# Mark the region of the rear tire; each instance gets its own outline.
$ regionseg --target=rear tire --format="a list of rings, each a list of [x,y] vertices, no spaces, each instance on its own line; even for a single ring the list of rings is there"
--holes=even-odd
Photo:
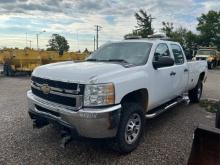
[[[200,100],[202,95],[203,87],[202,80],[201,82],[200,78],[195,88],[189,91],[189,96],[190,102],[194,103],[198,103]]]
[[[142,137],[145,123],[145,120],[143,108],[138,104],[136,103],[126,103],[121,107],[123,107],[122,110],[121,118],[119,126],[115,143],[116,143],[116,149],[121,153],[128,153],[136,149],[140,142],[141,138]]]
[[[3,72],[4,76],[8,76],[8,66],[9,65],[5,64],[3,66]]]
[[[28,74],[26,75],[31,76],[32,74],[32,72],[30,71],[26,73]]]
[[[217,61],[212,62],[214,63],[214,69],[217,65]]]
[[[212,62],[208,64],[208,69],[212,70],[214,67],[214,63]]]
[[[9,64],[8,66],[8,76],[13,77],[15,74],[15,72]]]

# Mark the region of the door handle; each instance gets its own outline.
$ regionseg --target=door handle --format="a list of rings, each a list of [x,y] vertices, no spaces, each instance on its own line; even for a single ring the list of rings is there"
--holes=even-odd
[[[189,70],[188,69],[184,69],[184,72],[188,72]]]
[[[176,74],[177,73],[172,71],[170,74],[170,76],[175,76]]]

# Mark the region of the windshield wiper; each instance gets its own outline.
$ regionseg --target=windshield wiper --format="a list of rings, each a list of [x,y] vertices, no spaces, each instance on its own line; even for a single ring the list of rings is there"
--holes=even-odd
[[[110,59],[106,61],[115,62],[121,62],[129,64],[129,62],[125,60],[121,59]]]
[[[132,66],[135,64],[132,64],[125,60],[121,59],[110,59],[106,60],[92,59],[88,59],[85,61],[90,61],[103,62],[116,62],[123,63],[127,66],[133,65]]]
[[[93,59],[88,59],[85,61],[92,61],[101,62],[105,62],[109,60],[105,60]]]

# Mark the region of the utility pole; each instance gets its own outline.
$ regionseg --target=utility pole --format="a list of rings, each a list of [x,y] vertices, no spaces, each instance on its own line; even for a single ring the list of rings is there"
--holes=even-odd
[[[32,41],[30,40],[29,39],[30,48],[31,50],[31,45]]]
[[[36,34],[37,38],[37,52],[39,49],[38,38],[39,34]]]
[[[94,35],[94,51],[95,51],[96,39]]]
[[[152,26],[152,21],[155,19],[157,19],[152,17],[151,18],[151,14],[149,20],[150,18],[150,29],[153,31]],[[153,32],[153,33],[154,33],[155,32]]]
[[[98,49],[99,45],[98,41],[99,43],[99,34],[98,34],[102,27],[98,25],[95,25],[96,29],[96,51]]]
[[[42,31],[41,32],[36,34],[37,40],[37,50],[39,50],[39,46],[38,41],[39,35],[47,31],[44,30]]]
[[[79,42],[78,29],[77,31],[77,35],[76,33],[77,41],[77,51],[79,51]]]
[[[27,47],[27,31],[26,33],[26,49]]]

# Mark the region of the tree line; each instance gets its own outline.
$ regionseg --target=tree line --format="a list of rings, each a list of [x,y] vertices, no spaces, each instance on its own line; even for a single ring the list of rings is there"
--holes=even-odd
[[[199,17],[197,18],[198,22],[196,29],[197,29],[198,33],[194,33],[186,28],[182,27],[174,28],[174,24],[171,22],[162,22],[161,32],[165,33],[167,37],[171,38],[173,40],[178,42],[182,45],[184,49],[190,51],[195,50],[200,46],[216,46],[220,52],[220,11],[216,11],[210,10],[207,14],[203,14]],[[152,26],[152,22],[154,19],[151,14],[148,14],[145,10],[141,9],[139,11],[135,13],[135,17],[137,21],[137,25],[133,31],[124,37],[136,35],[145,38],[154,33],[154,30]]]
[[[197,18],[198,22],[196,29],[197,29],[198,33],[195,33],[190,30],[186,28],[182,27],[175,28],[173,23],[171,22],[163,22],[161,23],[162,27],[160,28],[161,32],[165,33],[167,37],[171,38],[171,39],[180,43],[184,49],[190,52],[197,49],[200,46],[216,46],[220,52],[220,11],[216,11],[210,10],[207,14],[203,14],[199,17]],[[137,24],[132,32],[124,36],[132,36],[136,35],[145,38],[154,33],[154,30],[152,26],[152,21],[156,18],[153,18],[151,14],[148,14],[145,10],[141,9],[139,11],[135,13],[135,17],[137,21]],[[47,50],[50,50],[59,51],[61,55],[64,51],[68,51],[69,49],[69,45],[66,39],[62,36],[58,34],[53,34],[51,38],[48,42],[48,46]]]

